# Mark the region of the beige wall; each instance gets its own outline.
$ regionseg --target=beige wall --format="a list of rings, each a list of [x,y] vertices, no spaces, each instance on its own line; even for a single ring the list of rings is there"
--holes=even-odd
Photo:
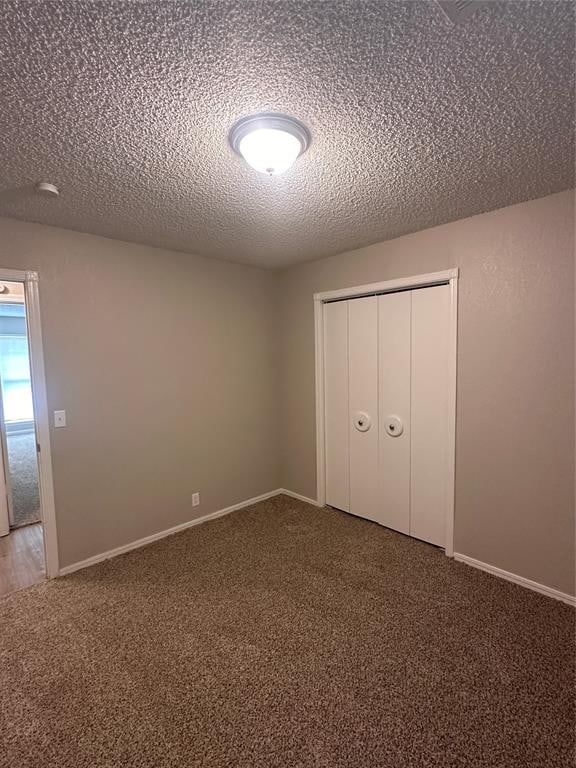
[[[313,293],[452,267],[460,267],[455,551],[574,595],[574,201],[573,192],[565,192],[289,269],[280,275],[281,282],[282,486],[310,497],[316,497]]]
[[[51,431],[51,438],[61,567],[279,487],[276,414],[278,409],[274,275],[258,269],[6,219],[0,219],[0,266],[40,271],[40,292],[49,408],[67,410],[68,428]],[[202,506],[191,509],[191,492],[201,491]]]

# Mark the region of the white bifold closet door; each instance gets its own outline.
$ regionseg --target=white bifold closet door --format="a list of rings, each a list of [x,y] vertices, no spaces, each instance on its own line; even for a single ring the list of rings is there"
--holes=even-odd
[[[448,367],[450,308],[450,286],[444,285],[327,303],[324,308],[326,502],[330,505],[440,546],[445,545],[446,474],[448,435]]]
[[[377,418],[378,396],[378,370],[377,297],[368,297],[349,302],[348,342],[349,350],[349,415],[350,453],[349,457],[350,491],[350,511],[376,521],[379,514],[378,471],[378,427]]]
[[[379,521],[384,525],[406,534],[410,534],[411,422],[411,291],[394,293],[378,296],[378,353],[379,399],[378,405],[379,421],[379,464],[381,517]]]
[[[325,305],[324,312],[325,418],[325,439],[326,501],[328,505],[347,511],[350,509],[349,458],[349,422],[348,415],[349,407],[348,364],[348,301],[343,301]]]

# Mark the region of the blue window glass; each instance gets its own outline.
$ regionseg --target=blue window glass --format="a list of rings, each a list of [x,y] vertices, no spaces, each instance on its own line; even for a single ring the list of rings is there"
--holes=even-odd
[[[2,387],[4,411],[4,415],[6,422],[33,420],[33,408],[27,338],[26,336],[0,336],[0,375]]]
[[[33,421],[33,408],[27,334],[26,330],[25,307],[23,303],[1,302],[0,307],[0,381],[2,389],[5,422]]]

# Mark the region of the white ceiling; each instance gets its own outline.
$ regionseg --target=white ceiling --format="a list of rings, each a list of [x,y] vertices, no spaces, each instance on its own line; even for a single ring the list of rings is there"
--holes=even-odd
[[[571,187],[574,182],[574,6],[572,2],[491,2],[454,27],[431,0],[408,2],[377,0],[214,0],[147,2],[4,0],[0,5],[0,215],[8,216],[269,267],[279,267],[338,252]],[[227,146],[228,129],[239,117],[263,110],[281,111],[301,119],[312,132],[312,146],[284,176],[268,178],[253,171]],[[61,187],[60,199],[45,199],[33,194],[31,185],[43,178]]]

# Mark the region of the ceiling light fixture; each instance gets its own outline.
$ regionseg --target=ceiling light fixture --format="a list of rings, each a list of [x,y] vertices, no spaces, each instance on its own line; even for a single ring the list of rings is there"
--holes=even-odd
[[[253,168],[259,172],[270,175],[278,175],[289,169],[300,155],[308,148],[311,138],[308,129],[296,119],[276,113],[265,113],[243,118],[232,127],[229,138],[232,149],[241,156]]]

